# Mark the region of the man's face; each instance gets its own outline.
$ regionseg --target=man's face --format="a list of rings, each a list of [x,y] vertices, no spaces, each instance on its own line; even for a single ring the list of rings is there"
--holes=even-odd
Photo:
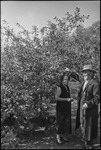
[[[88,79],[88,71],[84,71],[83,73],[83,77],[85,81]]]
[[[83,77],[85,81],[87,80],[92,76],[93,72],[92,72],[88,70],[87,70],[83,72]]]

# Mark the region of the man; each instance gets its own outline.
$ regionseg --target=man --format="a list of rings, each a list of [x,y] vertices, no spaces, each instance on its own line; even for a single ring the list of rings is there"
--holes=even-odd
[[[94,140],[97,136],[98,122],[98,104],[100,100],[100,86],[99,82],[97,82],[94,78],[94,74],[95,76],[96,71],[94,70],[92,65],[86,65],[83,67],[82,74],[83,72],[84,81],[81,86],[80,90],[78,94],[78,106],[76,120],[76,130],[81,125],[82,136],[82,140],[83,140],[85,144],[85,148],[90,149],[92,149],[93,145],[93,138]]]

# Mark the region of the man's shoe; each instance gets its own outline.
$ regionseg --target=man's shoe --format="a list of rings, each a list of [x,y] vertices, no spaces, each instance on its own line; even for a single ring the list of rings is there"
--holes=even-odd
[[[91,141],[87,141],[86,144],[86,149],[93,149],[93,142]]]
[[[89,149],[93,149],[93,146],[86,145],[86,147],[84,148]]]

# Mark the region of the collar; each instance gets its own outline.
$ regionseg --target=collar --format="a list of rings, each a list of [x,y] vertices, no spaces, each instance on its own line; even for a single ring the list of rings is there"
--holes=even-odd
[[[89,79],[91,80],[88,80],[88,82],[85,88],[86,90],[87,88],[90,84],[92,84],[93,79]],[[85,82],[85,80],[82,85],[82,88],[83,86]]]

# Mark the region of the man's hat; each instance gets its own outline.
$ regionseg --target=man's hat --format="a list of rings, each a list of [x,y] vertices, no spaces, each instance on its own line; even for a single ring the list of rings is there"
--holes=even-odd
[[[93,67],[92,65],[86,65],[82,68],[84,69],[80,72],[88,71],[87,70],[91,71],[95,73],[96,72]]]

